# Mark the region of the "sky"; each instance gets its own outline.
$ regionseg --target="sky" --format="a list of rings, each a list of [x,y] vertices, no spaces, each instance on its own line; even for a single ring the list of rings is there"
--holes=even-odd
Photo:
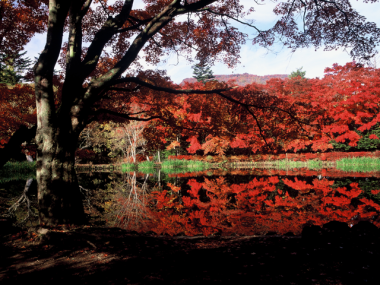
[[[314,48],[300,49],[293,53],[288,49],[279,44],[273,46],[270,50],[252,44],[248,39],[246,44],[242,45],[240,53],[240,63],[232,69],[221,63],[216,62],[211,68],[214,75],[247,73],[257,75],[284,74],[289,74],[297,69],[302,67],[306,74],[306,78],[323,78],[325,67],[331,67],[335,63],[342,65],[353,60],[345,50],[341,49],[334,51],[323,51],[323,48],[316,50]],[[192,63],[187,62],[184,58],[179,57],[179,62],[177,62],[177,56],[173,54],[167,58],[167,63],[160,63],[155,66],[149,65],[142,61],[139,62],[147,69],[153,69],[166,70],[168,75],[174,83],[179,83],[185,78],[189,78],[193,76]],[[272,11],[276,4],[271,1],[266,1],[262,3],[265,5],[257,5],[253,0],[240,0],[240,3],[248,10],[254,3],[255,12],[250,15],[246,20],[253,19],[256,26],[262,29],[269,28],[275,24],[277,17]],[[380,28],[380,3],[364,3],[361,1],[351,1],[351,6],[362,15],[366,17],[368,21],[375,22]],[[27,52],[26,56],[32,59],[40,53],[44,47],[46,39],[46,34],[38,34],[24,47]],[[231,24],[251,36],[253,32],[252,28],[245,28],[245,26],[231,22]],[[143,9],[144,5],[143,0],[136,0],[133,9]],[[68,40],[66,35],[64,41]],[[108,0],[111,3],[115,0]]]

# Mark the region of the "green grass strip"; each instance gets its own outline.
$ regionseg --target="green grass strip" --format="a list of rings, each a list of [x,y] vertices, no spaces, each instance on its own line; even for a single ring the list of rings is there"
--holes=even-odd
[[[194,167],[190,168],[186,168],[183,167],[179,168],[167,168],[161,169],[162,172],[166,174],[170,174],[187,173],[196,172],[206,170],[203,168],[196,168]]]
[[[122,172],[126,172],[131,170],[135,170],[137,169],[137,165],[130,163],[125,163],[127,164],[122,164],[121,166]]]
[[[138,169],[148,168],[152,168],[153,169],[155,165],[154,161],[144,161],[138,164]]]
[[[380,171],[380,159],[378,158],[364,157],[356,157],[352,158],[343,158],[337,161],[336,165],[337,169],[350,172],[352,171],[357,172],[365,172],[376,171]]]
[[[205,169],[209,168],[209,163],[195,160],[167,160],[162,162],[161,167],[162,169],[173,168],[190,168]]]
[[[268,165],[269,168],[284,169],[284,170],[290,168],[306,168],[304,167],[311,169],[322,169],[324,166],[322,161],[316,160],[309,160],[305,162],[303,161],[282,160],[276,160],[278,161],[267,161],[271,164]],[[261,164],[256,164],[259,165]]]
[[[196,160],[166,160],[168,161],[163,161],[161,165],[161,171],[167,174],[181,173],[185,173],[201,171],[211,168],[211,164],[202,161]]]

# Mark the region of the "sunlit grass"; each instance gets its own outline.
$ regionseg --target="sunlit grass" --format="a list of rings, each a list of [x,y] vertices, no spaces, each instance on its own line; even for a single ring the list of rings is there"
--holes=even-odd
[[[138,171],[139,172],[146,174],[153,174],[157,172],[158,171],[157,168],[139,168]]]
[[[361,172],[376,171],[380,171],[380,159],[367,157],[359,157],[357,158],[344,158],[336,162],[316,160],[300,161],[285,160],[252,162],[243,163],[243,167],[262,168],[271,168],[285,170],[291,168],[306,168],[319,170],[319,169],[336,167],[338,169],[346,171],[357,171]],[[211,168],[211,164],[215,168],[215,165],[204,161],[196,160],[165,160],[160,164],[162,171],[169,173],[177,173],[198,171],[202,171]],[[155,163],[152,161],[145,161],[140,163],[136,167],[136,164],[122,164],[122,171],[124,172],[128,170],[136,170],[143,171],[147,173],[154,173]],[[232,163],[232,167],[239,167],[239,162],[237,163]]]
[[[155,165],[154,161],[144,161],[138,164],[138,169],[147,168],[151,168],[153,169]]]
[[[127,164],[122,164],[121,168],[122,170],[122,172],[130,171],[131,170],[135,170],[137,169],[137,165],[136,165],[132,163],[125,163]]]
[[[380,159],[378,158],[364,157],[357,157],[353,158],[343,158],[337,161],[336,166],[339,169],[345,171],[365,172],[376,171],[380,171]]]
[[[194,169],[194,168],[202,170],[205,169],[209,168],[210,164],[209,163],[195,160],[167,160],[162,162],[161,167],[162,169],[173,168],[190,168]]]
[[[296,168],[302,168],[317,169],[321,169],[325,167],[323,164],[323,162],[318,160],[299,161],[283,160],[277,160],[276,162],[275,160],[274,166],[279,169]]]
[[[190,168],[180,167],[182,168],[165,168],[161,169],[162,172],[166,174],[171,174],[186,173],[197,172],[205,170],[205,168],[192,167]]]

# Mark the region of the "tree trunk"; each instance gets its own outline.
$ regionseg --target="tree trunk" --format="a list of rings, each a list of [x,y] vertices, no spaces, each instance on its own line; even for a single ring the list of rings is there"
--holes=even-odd
[[[46,134],[45,132],[44,141],[38,144],[37,157],[37,170],[38,198],[39,214],[40,224],[50,226],[61,224],[83,224],[85,221],[85,217],[83,204],[76,173],[74,168],[75,162],[75,152],[77,144],[77,138],[69,134],[65,135],[61,134],[60,139],[54,139],[53,137],[49,140],[46,139]]]

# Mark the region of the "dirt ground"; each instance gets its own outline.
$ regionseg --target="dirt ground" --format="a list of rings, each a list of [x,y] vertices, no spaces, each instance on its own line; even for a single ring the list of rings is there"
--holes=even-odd
[[[62,228],[49,229],[33,228],[27,230],[12,229],[13,232],[2,236],[0,251],[0,284],[32,284],[35,280],[39,284],[69,284],[73,282],[85,284],[233,284],[380,284],[380,245],[378,236],[372,235],[349,236],[342,238],[325,237],[312,240],[295,236],[207,237],[161,237],[139,234],[115,228],[90,227],[86,226],[68,229]]]

